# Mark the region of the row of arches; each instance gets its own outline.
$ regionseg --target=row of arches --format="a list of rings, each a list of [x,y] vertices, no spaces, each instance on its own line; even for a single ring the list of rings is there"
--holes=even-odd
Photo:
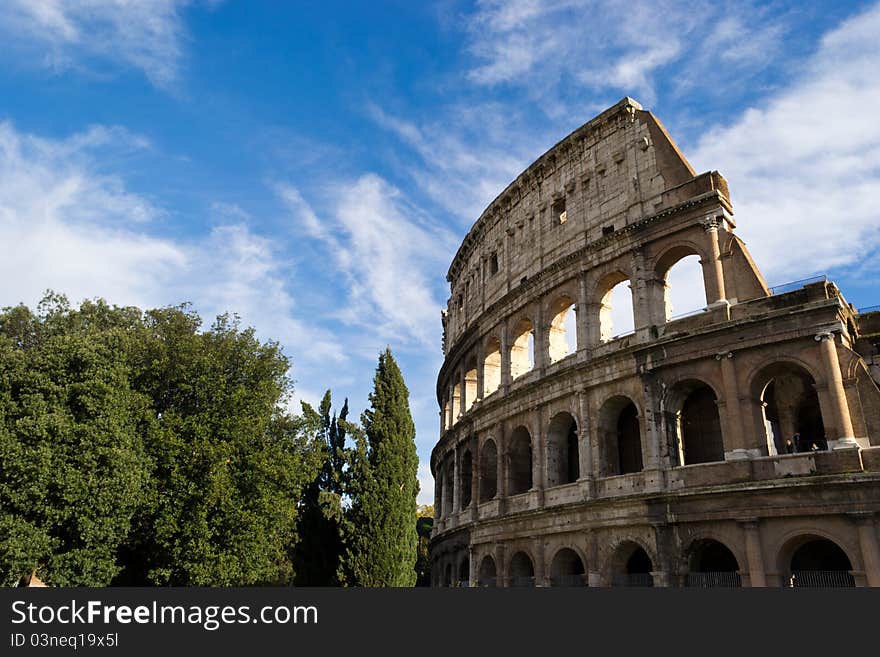
[[[595,334],[585,328],[578,332],[578,308],[574,293],[562,293],[546,308],[549,315],[542,346],[537,343],[538,335],[533,317],[521,317],[509,327],[506,349],[500,335],[492,334],[484,341],[479,355],[470,355],[453,377],[451,388],[442,405],[444,414],[443,429],[449,429],[460,416],[467,412],[478,398],[485,398],[499,390],[503,382],[504,364],[508,366],[509,377],[512,382],[536,368],[539,355],[550,365],[577,353],[580,338],[593,343],[607,342],[634,332],[636,312],[630,277],[623,272],[615,271],[603,276],[597,287],[597,300],[590,318],[584,317],[579,321],[596,325]],[[663,318],[656,321],[669,321],[682,314],[704,310],[707,306],[701,259],[693,247],[678,247],[657,263],[660,268],[656,282],[663,291]]]
[[[605,400],[590,427],[595,435],[581,435],[576,417],[565,410],[555,414],[547,424],[546,445],[539,445],[526,425],[515,426],[504,442],[504,452],[500,453],[496,441],[490,437],[481,441],[478,453],[473,453],[471,444],[463,448],[457,478],[451,455],[442,463],[437,475],[439,495],[436,504],[439,518],[470,506],[475,495],[478,503],[487,502],[500,495],[518,495],[536,487],[536,476],[542,476],[541,487],[550,488],[576,482],[583,476],[607,477],[641,472],[645,468],[648,454],[642,411],[633,399],[619,393]],[[765,454],[771,455],[828,449],[815,380],[806,369],[790,362],[773,364],[763,369],[755,387],[764,431]],[[686,379],[671,387],[665,399],[665,439],[669,445],[666,465],[674,467],[724,461],[731,448],[726,446],[717,393],[713,387],[698,379]],[[581,453],[584,449],[597,450],[590,460],[591,472],[582,472]],[[541,472],[535,473],[535,450],[542,448],[545,462]],[[458,510],[452,508],[455,487],[460,491]]]
[[[472,585],[480,587],[529,587],[539,585],[555,587],[582,587],[596,584],[614,587],[651,587],[658,585],[657,568],[647,550],[637,542],[625,541],[617,548],[602,571],[590,577],[584,560],[579,552],[569,547],[558,548],[550,561],[546,577],[538,581],[533,557],[525,550],[518,550],[509,558],[503,578],[492,555],[484,555],[479,562]],[[780,585],[790,587],[855,587],[851,561],[845,551],[836,543],[828,538],[812,535],[802,535],[790,541],[780,556]],[[672,585],[695,588],[742,587],[742,573],[747,571],[745,564],[741,565],[729,547],[716,539],[701,539],[694,542],[683,556],[683,571],[673,580],[665,580]],[[470,560],[466,555],[455,572],[452,564],[447,563],[440,586],[471,586]]]

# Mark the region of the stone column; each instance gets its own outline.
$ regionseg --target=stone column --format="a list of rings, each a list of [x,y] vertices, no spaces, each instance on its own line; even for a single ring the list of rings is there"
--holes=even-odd
[[[478,581],[479,571],[478,572],[479,564],[475,562],[477,561],[477,553],[473,545],[469,545],[468,548],[469,570],[468,578],[469,576],[468,587],[474,587],[479,585]]]
[[[476,347],[477,367],[476,397],[475,401],[480,401],[485,397],[484,382],[484,372],[485,362],[484,343],[482,340]]]
[[[534,548],[535,560],[534,568],[535,586],[538,587],[543,587],[548,585],[545,575],[545,563],[544,546],[541,537],[533,537],[535,549]]]
[[[460,502],[461,498],[460,493],[460,483],[459,479],[460,475],[460,451],[458,445],[455,445],[453,453],[453,471],[452,484],[453,488],[452,495],[452,512],[457,514],[460,510]]]
[[[442,466],[438,464],[435,468],[434,483],[434,526],[436,527],[441,519],[441,515],[440,515],[442,504]],[[437,472],[437,468],[439,468],[440,477],[438,481]]]
[[[534,337],[534,369],[543,376],[549,361],[549,332],[546,328],[542,303],[537,303],[533,327]]]
[[[535,431],[532,437],[533,475],[533,484],[532,488],[538,491],[538,503],[539,507],[543,507],[544,499],[544,491],[546,487],[546,431],[544,419],[544,406],[539,406],[534,410],[535,426]]]
[[[868,587],[880,587],[880,551],[873,513],[854,513],[850,515],[857,524],[860,548]]]
[[[586,305],[586,319],[587,347],[594,347],[602,343],[601,334],[601,313],[603,306],[600,300],[589,300]]]
[[[857,448],[859,446],[855,438],[840,369],[834,333],[824,332],[814,336],[820,347],[822,360],[828,383],[827,391],[831,407],[835,417],[831,418],[835,423],[837,430],[837,438],[828,441],[829,449]]]
[[[634,329],[637,335],[646,339],[651,339],[647,332],[650,326],[657,324],[655,320],[655,311],[653,307],[651,290],[652,286],[653,272],[646,271],[644,254],[641,249],[635,249],[632,253],[632,277],[630,281],[633,303],[633,309]]]
[[[507,324],[506,323],[501,326],[500,336],[501,364],[501,382],[500,387],[503,394],[508,394],[511,381],[511,372],[510,349]]]
[[[661,467],[660,459],[661,449],[661,433],[656,420],[660,417],[659,406],[656,401],[654,376],[650,373],[642,374],[643,398],[643,421],[644,433],[643,462],[644,470],[655,470]]]
[[[707,239],[709,263],[704,268],[704,276],[708,303],[710,307],[723,303],[727,305],[722,262],[720,256],[720,250],[718,236],[718,219],[711,215],[700,222],[705,231]]]
[[[498,423],[496,432],[497,440],[496,446],[497,452],[496,496],[499,501],[498,512],[500,516],[504,514],[507,494],[507,452],[505,428],[503,423]]]
[[[750,581],[752,587],[766,587],[766,580],[760,534],[757,519],[750,519],[740,523],[743,529]]]
[[[576,308],[576,326],[577,348],[577,353],[583,353],[587,350],[590,339],[588,327],[591,320],[588,308],[587,287],[586,278],[582,273],[578,280],[578,298]]]
[[[448,428],[452,428],[457,421],[455,405],[456,407],[454,392],[454,381],[449,384],[448,396],[449,404]]]
[[[580,480],[586,484],[581,486],[586,500],[595,495],[594,484],[591,423],[589,417],[586,390],[582,389],[578,393],[579,420],[578,425],[578,445]]]
[[[767,450],[761,450],[758,446],[746,444],[742,428],[745,417],[741,411],[739,401],[739,392],[734,363],[734,352],[729,352],[716,354],[716,359],[720,362],[721,368],[723,388],[723,399],[719,401],[719,406],[723,408],[722,421],[722,432],[724,447],[724,460],[733,460],[759,457],[765,454]]]
[[[481,476],[481,469],[482,465],[480,455],[480,443],[479,438],[475,438],[472,442],[472,470],[471,493],[471,516],[473,521],[477,521],[479,517],[478,513],[479,495]]]
[[[509,579],[507,567],[505,562],[506,550],[506,546],[501,543],[497,544],[495,549],[496,583],[497,587],[505,587],[509,586]]]
[[[459,383],[461,392],[460,395],[460,417],[464,415],[468,408],[469,401],[467,398],[467,383],[465,366],[461,368],[459,373],[460,379]]]

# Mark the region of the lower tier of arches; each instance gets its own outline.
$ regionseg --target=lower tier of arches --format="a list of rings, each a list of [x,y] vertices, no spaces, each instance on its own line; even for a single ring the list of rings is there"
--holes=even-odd
[[[880,481],[870,481],[841,494],[830,487],[816,486],[811,490],[758,492],[727,499],[721,495],[712,500],[674,502],[632,500],[591,512],[588,506],[487,523],[475,523],[434,539],[431,546],[433,586],[510,587],[837,587],[880,586],[880,501]],[[803,498],[803,507],[767,506],[773,495]],[[748,516],[737,511],[754,505],[758,502],[773,513]],[[838,510],[827,512],[827,500],[837,498]],[[821,500],[826,502],[825,511],[810,507]],[[657,514],[665,504],[669,515]]]

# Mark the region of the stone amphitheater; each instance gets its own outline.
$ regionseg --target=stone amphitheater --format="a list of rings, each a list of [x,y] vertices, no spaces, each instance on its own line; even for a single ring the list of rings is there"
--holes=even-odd
[[[740,239],[726,180],[716,171],[697,175],[657,118],[627,97],[556,144],[520,175],[487,208],[464,239],[447,274],[452,291],[443,317],[445,359],[436,384],[442,426],[430,462],[435,481],[435,523],[431,541],[432,583],[436,586],[880,586],[877,516],[880,505],[880,311],[856,310],[825,276],[770,289]],[[671,270],[689,259],[705,293],[704,308],[682,317],[669,308]]]

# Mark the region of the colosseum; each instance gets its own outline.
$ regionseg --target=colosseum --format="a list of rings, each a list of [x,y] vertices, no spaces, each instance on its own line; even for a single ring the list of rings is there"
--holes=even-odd
[[[443,318],[445,359],[436,384],[442,427],[430,460],[435,482],[435,522],[431,542],[432,582],[434,586],[835,586],[880,586],[877,517],[880,505],[880,308],[856,310],[825,276],[770,289],[738,235],[727,181],[716,170],[697,175],[657,118],[627,97],[556,144],[513,181],[487,208],[464,239],[448,271],[451,294]],[[702,309],[679,317],[670,306],[670,271],[690,257],[694,284],[706,292]]]

